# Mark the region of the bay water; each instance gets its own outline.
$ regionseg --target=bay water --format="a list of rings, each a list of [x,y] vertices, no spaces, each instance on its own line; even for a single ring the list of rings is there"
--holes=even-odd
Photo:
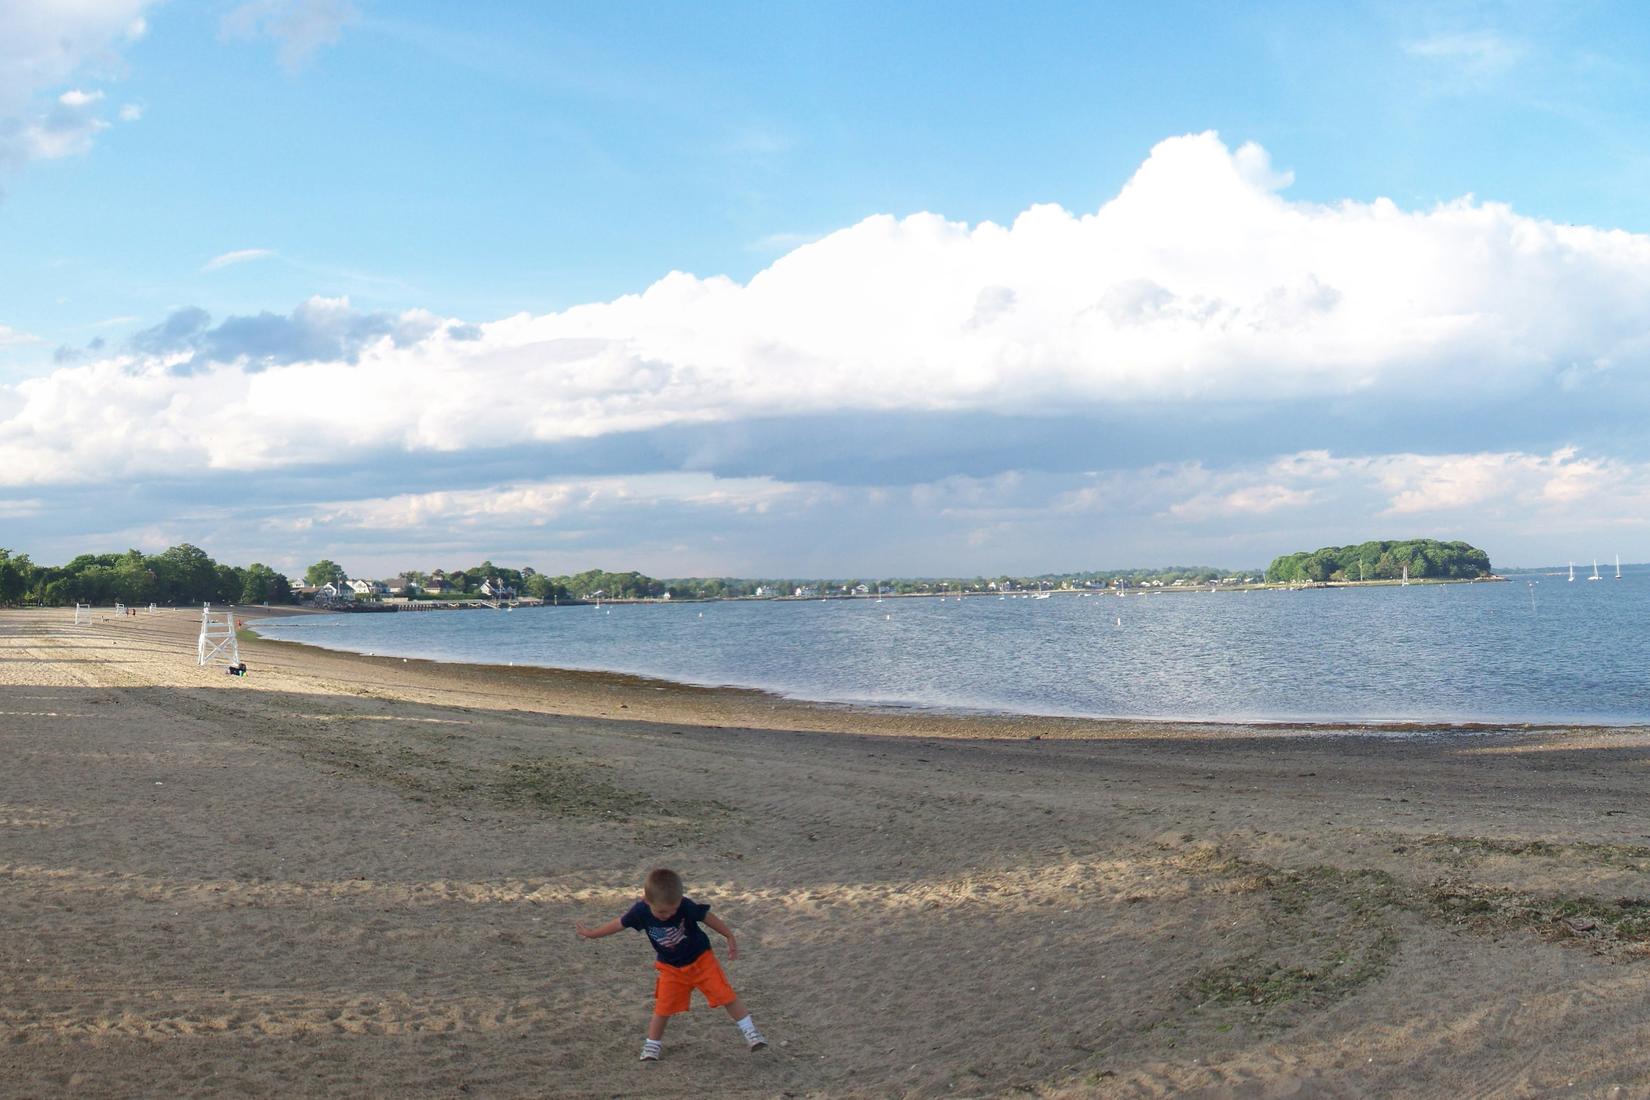
[[[694,684],[747,687],[813,701],[1081,717],[1229,721],[1650,724],[1650,572],[1630,571],[1617,580],[1567,582],[1565,575],[1517,576],[1508,582],[1336,589],[1169,592],[1130,596],[1057,594],[1046,599],[982,596],[639,604],[380,614],[347,613],[262,620],[257,629],[266,636],[348,651],[449,661],[622,672]]]

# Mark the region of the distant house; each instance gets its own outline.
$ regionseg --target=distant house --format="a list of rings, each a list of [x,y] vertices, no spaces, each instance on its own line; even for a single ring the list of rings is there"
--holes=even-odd
[[[516,590],[495,577],[484,581],[480,588],[481,594],[490,598],[501,599],[513,598],[516,594]]]
[[[316,600],[336,601],[341,600],[346,601],[355,599],[355,592],[347,582],[330,582],[316,588],[315,595]]]
[[[347,582],[349,587],[357,597],[371,597],[380,596],[386,593],[387,589],[381,582],[358,579],[353,579]]]
[[[853,592],[858,595],[867,595],[871,592],[869,586],[861,582],[854,587]]]
[[[389,595],[398,596],[415,594],[419,590],[417,584],[403,575],[395,577],[383,582],[384,589]]]
[[[447,594],[453,590],[453,585],[440,575],[432,575],[430,579],[421,587],[424,592],[432,594]]]
[[[767,585],[758,585],[754,592],[755,597],[768,598],[778,597],[784,594],[777,586]]]
[[[818,589],[813,586],[803,586],[795,588],[794,595],[797,597],[808,598],[817,597],[819,593]]]

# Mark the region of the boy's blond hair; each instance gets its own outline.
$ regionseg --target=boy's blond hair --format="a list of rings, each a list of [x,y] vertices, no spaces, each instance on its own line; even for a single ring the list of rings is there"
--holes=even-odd
[[[644,898],[649,904],[664,905],[679,903],[683,896],[683,886],[681,876],[673,870],[666,868],[655,868],[648,873],[644,885]]]

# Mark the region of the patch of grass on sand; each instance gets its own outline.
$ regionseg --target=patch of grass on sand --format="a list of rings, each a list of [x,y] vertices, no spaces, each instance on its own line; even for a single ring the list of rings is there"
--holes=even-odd
[[[387,740],[329,736],[296,736],[286,739],[300,745],[300,754],[344,773],[389,786],[415,801],[463,809],[499,808],[548,816],[626,821],[640,815],[665,816],[665,807],[657,800],[608,780],[603,774],[604,764],[571,756],[492,760],[482,758],[458,759],[440,750],[459,747],[446,736],[431,737],[422,748]],[[719,804],[694,805],[690,808],[728,810]],[[426,737],[423,730],[399,735]],[[686,803],[676,803],[674,813],[682,813]]]
[[[1429,835],[1417,837],[1402,837],[1403,842],[1426,851],[1439,861],[1460,865],[1482,858],[1504,856],[1576,860],[1630,870],[1644,870],[1650,859],[1650,847],[1589,842],[1565,842],[1472,836]]]
[[[1399,940],[1389,916],[1400,888],[1383,872],[1320,867],[1285,872],[1241,861],[1230,861],[1227,866],[1243,880],[1258,880],[1266,898],[1265,945],[1221,966],[1205,970],[1192,980],[1184,994],[1198,1006],[1240,1006],[1266,1011],[1293,1003],[1316,1007],[1341,999],[1385,974],[1396,952]]]
[[[1583,940],[1602,952],[1642,957],[1650,953],[1650,899],[1624,896],[1613,901],[1586,895],[1533,895],[1446,879],[1423,891],[1422,899],[1435,915],[1470,928],[1494,932],[1515,929],[1534,930],[1552,938]]]
[[[560,816],[585,816],[626,819],[636,814],[662,814],[666,808],[657,800],[611,783],[599,774],[599,766],[562,759],[547,758],[506,764],[498,776],[477,789],[488,801],[502,806],[527,808]]]

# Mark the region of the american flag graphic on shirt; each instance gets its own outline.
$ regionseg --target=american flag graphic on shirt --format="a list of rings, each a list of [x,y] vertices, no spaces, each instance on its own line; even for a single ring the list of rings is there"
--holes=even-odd
[[[680,945],[686,937],[684,925],[686,921],[678,921],[675,925],[663,927],[648,927],[648,934],[660,947],[668,949]]]

